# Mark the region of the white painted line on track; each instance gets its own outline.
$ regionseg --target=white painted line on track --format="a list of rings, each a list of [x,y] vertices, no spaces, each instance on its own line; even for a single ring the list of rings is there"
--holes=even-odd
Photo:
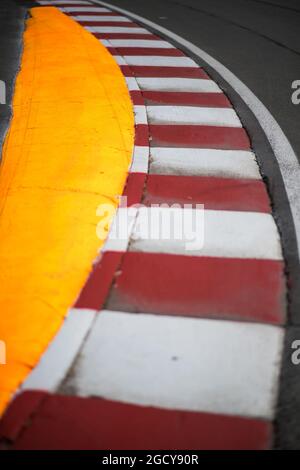
[[[134,105],[135,124],[147,124],[148,122],[147,118],[146,107],[143,105]]]
[[[135,34],[139,33],[152,35],[151,34],[153,33],[151,33],[147,30],[143,28],[117,27],[107,26],[86,26],[87,30],[93,33],[112,33],[110,34],[118,33]]]
[[[65,12],[83,12],[81,11],[88,12],[103,13],[107,13],[111,11],[106,8],[97,7],[93,6],[87,6],[82,6],[64,7],[60,7],[61,10]]]
[[[112,47],[111,41],[107,39],[98,39],[101,44],[107,48],[110,47]]]
[[[110,229],[109,233],[104,245],[101,249],[101,253],[108,251],[113,251],[126,252],[128,247],[129,242],[135,222],[137,214],[137,208],[133,207],[125,208],[119,207],[117,210],[112,223]]]
[[[140,89],[139,85],[135,77],[129,76],[131,77],[125,77],[125,78],[129,91],[139,91]]]
[[[131,174],[132,173],[148,173],[149,157],[149,147],[139,146],[135,146],[134,149],[132,161],[130,169]]]
[[[103,16],[83,15],[72,15],[71,17],[77,21],[93,22],[97,22],[101,23],[102,22],[123,22],[125,23],[130,22],[131,24],[131,20],[123,16]]]
[[[170,67],[196,67],[195,62],[191,59],[187,57],[183,56],[178,57],[160,56],[127,56],[123,56],[126,61],[128,65],[137,66],[147,66]],[[131,28],[136,29],[137,28]]]
[[[203,125],[214,126],[237,127],[243,127],[236,113],[233,109],[219,108],[212,108],[184,106],[157,106],[147,106],[147,113],[149,122],[153,124],[164,124]]]
[[[232,150],[223,150],[188,148],[151,147],[150,152],[150,173],[161,174],[182,175],[209,176],[235,178],[242,178],[259,179],[261,178],[254,154],[248,151]]]
[[[128,65],[123,56],[120,56],[114,55],[114,58],[118,65]]]
[[[130,251],[177,254],[189,256],[208,256],[224,258],[265,259],[282,260],[282,254],[279,236],[273,217],[269,214],[243,211],[209,210],[182,208],[150,207],[139,208],[135,226],[133,230]],[[195,235],[197,242],[195,249],[190,236]],[[151,227],[151,232],[146,228]],[[197,211],[199,216],[197,220]]]
[[[74,375],[69,382],[81,396],[97,396],[114,400],[172,409],[178,409],[247,416],[255,416],[271,419],[274,414],[274,403],[276,395],[283,336],[281,328],[274,326],[216,320],[197,319],[106,311],[102,311],[97,318],[76,365]]]
[[[239,95],[253,113],[264,131],[277,159],[283,180],[292,213],[296,234],[298,249],[300,252],[300,166],[296,155],[291,145],[280,126],[263,103],[259,99],[244,83],[225,66],[203,50],[192,43],[173,32],[141,16],[119,7],[108,2],[104,2],[99,0],[94,0],[96,3],[129,16],[133,19],[143,23],[144,25],[154,29],[179,44],[204,61],[221,75]]]
[[[141,89],[151,91],[166,91],[182,93],[183,92],[208,92],[221,93],[222,91],[214,81],[207,79],[174,78],[159,78],[137,77],[136,79]]]
[[[91,3],[87,1],[81,0],[40,0],[37,2],[42,5],[46,5],[49,6],[53,5],[54,6],[62,4],[81,5],[91,5]]]
[[[39,362],[25,381],[21,387],[21,391],[26,390],[45,390],[53,392],[57,389],[67,374],[83,342],[85,337],[91,326],[97,312],[89,309],[74,309],[70,310],[68,315],[59,331],[42,356]]]
[[[149,48],[170,49],[174,49],[175,47],[169,43],[165,41],[161,40],[151,40],[131,39],[113,39],[109,41],[112,47],[128,47],[137,48],[135,47],[144,48]]]

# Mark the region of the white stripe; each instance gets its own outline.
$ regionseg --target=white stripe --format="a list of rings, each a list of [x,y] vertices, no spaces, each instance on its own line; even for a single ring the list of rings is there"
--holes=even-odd
[[[124,56],[124,58],[129,65],[136,66],[143,66],[176,67],[198,67],[193,60],[187,57],[178,57],[156,56],[148,56]],[[137,33],[136,27],[135,30]]]
[[[151,40],[129,39],[113,39],[109,41],[113,47],[129,47],[136,48],[134,47],[147,48],[155,48],[166,49],[173,48],[174,50],[174,46],[167,42],[162,40]]]
[[[68,4],[85,5],[91,5],[91,3],[87,1],[81,0],[78,1],[74,0],[49,0],[51,1],[43,0],[39,0],[38,2],[39,4],[51,6],[52,5]]]
[[[119,251],[124,252],[127,250],[129,242],[135,221],[137,213],[137,209],[133,207],[119,207],[117,210],[112,223],[110,229],[109,233],[104,245],[101,249],[100,252],[113,251]]]
[[[135,123],[135,125],[140,124],[147,124],[148,122],[147,118],[146,107],[142,105],[134,105]]]
[[[268,259],[281,260],[282,256],[279,234],[271,214],[239,211],[213,210],[201,210],[185,208],[148,207],[139,209],[136,223],[133,230],[130,250],[137,251],[159,253],[168,253],[195,256],[207,256],[229,258]]]
[[[80,348],[85,337],[91,326],[97,312],[89,309],[71,309],[61,328],[42,356],[40,361],[22,385],[20,390],[32,390],[36,389],[43,390],[47,390],[53,392],[57,389],[67,374]]]
[[[103,16],[83,15],[72,15],[71,17],[78,21],[84,21],[89,22],[87,21],[96,22],[94,21],[101,22],[109,22],[107,21],[114,22],[130,22],[131,24],[131,20],[122,16]]]
[[[211,66],[219,74],[226,80],[239,95],[253,113],[257,119],[265,133],[269,141],[279,165],[292,213],[297,239],[297,246],[300,247],[300,198],[298,197],[300,192],[300,166],[296,155],[289,141],[278,123],[262,102],[258,98],[241,80],[222,64],[200,48],[167,29],[141,16],[106,2],[95,0],[96,3],[113,8],[113,10],[125,14],[162,33],[166,36],[180,44]]]
[[[242,127],[242,125],[237,115],[233,109],[221,108],[211,108],[187,106],[147,106],[147,114],[150,123],[157,124],[181,124],[185,125],[187,124],[215,126]]]
[[[120,27],[108,26],[105,27],[101,26],[85,26],[85,28],[89,31],[93,33],[112,33],[110,34],[117,33],[129,33],[134,34],[138,33],[149,34],[153,34],[146,30],[147,29],[137,27],[137,28]]]
[[[115,55],[113,55],[114,58],[118,65],[128,65],[123,56]]]
[[[137,146],[135,146],[134,149],[132,161],[130,169],[131,174],[132,173],[147,173],[148,171],[149,159],[149,147]]]
[[[75,367],[75,372],[68,382],[81,396],[94,396],[141,405],[233,415],[257,417],[272,419],[277,392],[280,361],[283,339],[283,332],[281,328],[273,326],[236,322],[149,315],[145,314],[129,314],[121,312],[103,311],[99,314]]]
[[[98,39],[101,44],[106,47],[113,47],[111,43],[112,42],[106,39]]]
[[[178,78],[151,78],[137,77],[137,81],[141,89],[145,90],[154,91],[163,91],[186,92],[222,92],[215,82],[211,80],[207,79],[200,79]]]
[[[140,89],[135,78],[131,76],[129,77],[125,77],[125,78],[129,91],[139,91]]]
[[[60,7],[61,10],[65,12],[81,12],[83,11],[99,13],[105,13],[112,12],[106,8],[97,7],[93,6],[80,6],[74,7],[76,6],[72,7]]]
[[[191,148],[167,148],[152,147],[150,151],[150,173],[162,174],[211,176],[233,178],[244,178],[259,179],[261,178],[254,154],[248,151],[232,150],[199,149]]]

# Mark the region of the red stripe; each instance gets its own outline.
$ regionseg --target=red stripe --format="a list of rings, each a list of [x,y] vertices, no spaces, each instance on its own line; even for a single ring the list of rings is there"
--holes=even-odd
[[[147,124],[139,124],[135,126],[135,145],[140,146],[149,146],[149,129]]]
[[[282,262],[270,260],[240,259],[201,257],[151,253],[128,252],[124,255],[120,273],[111,293],[107,308],[114,310],[156,313],[161,314],[242,320],[246,320],[278,324],[284,322],[285,300],[284,266]]]
[[[134,105],[143,105],[145,104],[142,93],[140,91],[136,90],[131,90],[130,92],[130,96],[132,101]]]
[[[212,107],[231,107],[231,104],[224,93],[205,93],[183,92],[165,92],[147,91],[143,91],[143,97],[148,105],[155,104],[184,105]]]
[[[143,203],[148,206],[152,204],[160,204],[164,203],[171,204],[204,204],[206,209],[221,210],[251,211],[258,212],[270,212],[270,208],[268,196],[263,182],[250,179],[236,179],[212,177],[160,175],[153,174],[148,176],[147,182],[146,193]]]
[[[127,197],[127,206],[131,206],[134,204],[139,204],[141,201],[144,188],[147,176],[145,173],[129,173],[124,191],[123,196]]]
[[[141,40],[147,39],[156,40],[160,39],[155,36],[150,34],[140,33],[112,33],[108,32],[110,33],[92,33],[94,36],[100,39],[143,39]]]
[[[124,76],[127,77],[134,77],[133,73],[130,66],[126,65],[124,65],[120,66],[120,67]]]
[[[44,392],[37,391],[35,392],[25,392],[17,396],[16,400],[13,400],[0,422],[0,450],[2,450],[1,445],[1,440],[12,442],[16,440],[24,427],[25,423],[28,423],[31,417],[39,407],[46,395]]]
[[[136,77],[154,77],[161,78],[165,77],[184,78],[196,78],[209,79],[209,78],[205,71],[199,67],[172,67],[150,66],[130,66],[130,67]]]
[[[184,56],[184,55],[180,50],[173,48],[168,49],[156,48],[133,47],[117,47],[116,50],[117,50],[119,55],[126,56]]]
[[[79,449],[88,450],[169,449],[244,449],[268,449],[271,443],[272,424],[263,420],[240,417],[166,409],[128,404],[96,398],[85,398],[70,396],[44,394],[44,399],[40,407],[36,409],[30,420],[24,423],[22,432],[12,445],[13,449],[23,449],[46,450],[53,449],[74,450]],[[37,392],[26,392],[16,398],[14,407],[18,407],[18,402],[26,397],[29,401]]]
[[[95,264],[89,277],[74,306],[76,308],[100,310],[102,308],[107,296],[116,271],[121,261],[122,253],[116,252],[105,252],[99,261]]]
[[[151,144],[154,146],[173,147],[190,147],[222,149],[231,149],[250,150],[250,143],[247,134],[243,128],[209,126],[187,125],[150,125],[150,134],[152,138]]]
[[[114,27],[114,26],[117,27],[136,28],[140,28],[140,26],[135,23],[129,22],[122,22],[104,21],[81,21],[81,20],[77,22],[83,26],[96,26],[109,27],[107,26]]]

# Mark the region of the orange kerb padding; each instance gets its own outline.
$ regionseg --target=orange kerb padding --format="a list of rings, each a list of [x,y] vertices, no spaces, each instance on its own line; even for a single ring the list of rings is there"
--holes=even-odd
[[[70,18],[53,7],[32,8],[24,36],[24,48],[20,71],[17,77],[13,105],[13,118],[4,144],[0,174],[0,339],[6,342],[7,365],[0,365],[0,413],[4,409],[13,394],[37,362],[59,329],[70,306],[74,303],[90,271],[102,242],[97,238],[96,227],[99,221],[95,211],[101,203],[117,203],[116,196],[122,193],[132,153],[134,132],[134,118],[132,105],[123,75],[111,55],[99,41]]]

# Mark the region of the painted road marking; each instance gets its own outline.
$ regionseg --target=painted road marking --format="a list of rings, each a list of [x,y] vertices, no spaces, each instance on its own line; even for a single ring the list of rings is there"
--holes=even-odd
[[[235,111],[231,109],[219,108],[191,107],[181,106],[147,106],[147,113],[150,124],[186,124],[205,125],[210,126],[243,127]]]
[[[115,27],[125,27],[131,30],[132,29],[136,32],[139,28],[139,26],[134,23],[130,22],[118,21],[106,21],[106,19],[102,16],[101,15],[102,20],[87,21],[83,21],[77,22],[82,26],[95,27],[99,26],[100,27],[106,27],[110,26]]]
[[[221,75],[232,87],[236,91],[256,117],[267,137],[277,159],[284,183],[288,198],[293,218],[297,238],[298,252],[300,245],[300,200],[298,196],[300,193],[300,166],[296,155],[290,143],[277,122],[265,106],[259,99],[243,82],[221,63],[206,52],[185,39],[165,28],[141,16],[107,2],[95,0],[95,2],[102,5],[129,16],[161,33],[172,40],[172,39],[203,60]]]
[[[133,156],[132,162],[130,170],[131,173],[146,173],[148,172],[149,160],[149,147],[147,147],[135,146]]]
[[[87,1],[81,0],[39,0],[38,4],[39,3],[42,5],[50,6],[53,5],[59,7],[65,5],[71,4],[72,5],[91,5],[91,3]]]
[[[134,225],[136,220],[137,210],[136,208],[132,207],[128,209],[119,207],[114,217],[111,227],[110,231],[101,252],[112,251],[117,252],[115,251],[125,252],[128,248],[129,241],[131,237]],[[116,232],[117,236],[114,236]]]
[[[125,78],[129,91],[139,91],[140,89],[140,88],[137,82],[137,79],[131,76],[127,76],[129,77],[125,77]]]
[[[99,26],[87,26],[86,29],[91,32],[94,33],[107,33],[111,34],[118,33],[126,33],[131,34],[142,33],[147,35],[152,33],[143,28],[137,27],[133,28],[125,27],[119,27]]]
[[[145,125],[141,125],[137,124],[135,128],[135,145],[142,146],[147,146],[149,143],[149,132],[148,125],[144,124]]]
[[[165,41],[157,39],[158,40],[147,40],[131,39],[115,40],[113,39],[108,42],[104,44],[108,47],[112,46],[115,47],[125,47],[130,48],[128,47],[137,48],[135,47],[144,48],[154,48],[171,49],[171,48],[175,49],[175,47],[169,43]]]
[[[122,254],[122,263],[118,271],[117,282],[113,285],[107,305],[107,309],[118,310],[123,309],[134,313],[139,312],[147,312],[160,314],[228,319],[233,319],[240,322],[246,321],[281,324],[285,321],[286,295],[286,289],[283,269],[284,265],[282,261],[249,259],[205,257],[166,254],[162,253],[128,252]]]
[[[158,78],[152,77],[154,78],[137,77],[136,79],[139,85],[142,90],[163,91],[174,91],[183,93],[186,92],[206,92],[221,93],[221,91],[217,84],[211,80],[205,79],[181,78]]]
[[[112,14],[112,12],[106,8],[97,7],[93,6],[90,6],[86,5],[88,6],[79,6],[63,7],[60,9],[64,12],[70,13],[77,12],[93,12],[101,14],[102,13],[108,13]]]
[[[128,56],[152,56],[175,57],[182,57],[184,53],[175,48],[157,48],[153,47],[151,48],[145,47],[147,48],[141,47],[118,47],[117,52],[116,49],[108,46],[108,49],[112,55],[122,55],[123,57]]]
[[[143,97],[147,105],[155,104],[166,105],[199,106],[215,108],[231,108],[231,104],[227,98],[223,93],[217,93],[213,92],[209,93],[205,92],[188,92],[158,91],[143,91]]]
[[[133,239],[130,246],[130,250],[151,253],[162,253],[179,254],[187,256],[208,256],[228,258],[264,259],[283,260],[278,232],[272,216],[264,213],[231,211],[224,210],[220,211],[183,208],[152,207],[139,209],[136,223],[132,232]],[[186,231],[177,235],[177,239],[173,230],[169,237],[163,238],[162,227],[162,222],[170,221],[169,229],[175,225]],[[192,234],[191,227],[197,227],[197,237],[201,238],[200,242],[202,243],[201,231],[203,230],[203,246],[193,248],[193,244],[189,238]],[[141,227],[146,226],[147,221],[151,221],[151,233],[141,231]],[[160,235],[159,239],[153,238],[151,234]],[[199,215],[200,222],[196,226],[196,220]]]
[[[154,37],[151,32],[143,33],[136,33],[136,29],[133,29],[133,31],[129,33],[115,33],[117,32],[111,33],[112,32],[93,33],[96,38],[101,41],[107,39],[149,39],[149,38],[153,40],[155,39],[155,35]]]
[[[253,153],[249,151],[231,150],[202,149],[196,148],[185,148],[151,147],[151,160],[150,173],[180,175],[199,175],[214,176],[234,178],[245,178],[260,179],[260,173]]]
[[[79,448],[85,450],[130,449],[134,445],[135,449],[170,449],[174,450],[183,449],[219,449],[262,450],[268,448],[272,437],[272,428],[270,422],[260,419],[195,412],[141,406],[94,398],[84,398],[59,394],[48,394],[44,392],[32,391],[19,395],[2,422],[1,437],[7,442],[13,442],[13,449],[29,449],[38,450],[53,449],[62,450]],[[26,425],[21,422],[22,415],[26,420]],[[19,417],[16,427],[15,416]],[[51,433],[48,431],[51,424]],[[31,426],[27,425],[30,420]]]
[[[194,207],[198,204],[204,204],[205,209],[271,213],[270,202],[264,184],[261,180],[257,180],[245,178],[227,178],[214,176],[210,177],[204,176],[171,175],[157,174],[152,174],[148,175],[143,197],[143,204],[150,206],[154,204],[167,204],[171,206],[178,203],[182,208],[186,205]],[[138,178],[139,175],[130,174],[130,178]]]
[[[170,67],[195,67],[195,62],[191,59],[185,56],[179,57],[172,57],[150,56],[124,56],[125,61],[128,65],[139,66],[155,66],[159,67],[163,66]],[[117,61],[117,56],[115,58]]]
[[[130,66],[131,73],[134,73],[135,77],[162,78],[191,78],[210,79],[206,73],[202,68],[198,67],[166,67],[144,66]],[[124,75],[128,77],[128,67],[122,69]]]
[[[146,107],[141,105],[136,105],[134,106],[135,122],[137,124],[146,124],[148,123],[147,116]]]
[[[283,331],[278,327],[222,321],[200,320],[170,317],[161,317],[143,314],[134,315],[121,312],[101,311],[79,357],[73,377],[69,379],[69,384],[74,387],[79,395],[87,396],[91,395],[124,402],[158,407],[268,418],[273,418],[283,337]]]
[[[50,344],[38,363],[21,387],[21,391],[26,390],[45,390],[54,392],[59,386],[64,379],[77,355],[86,335],[90,329],[96,315],[96,311],[87,309],[71,309],[58,333]]]
[[[178,148],[183,147],[220,149],[229,150],[250,150],[250,142],[247,134],[243,128],[199,125],[168,125],[158,124],[154,125],[150,124],[151,147],[171,147]]]
[[[102,24],[100,23],[114,22],[118,22],[122,23],[124,22],[128,22],[133,23],[128,18],[121,16],[101,16],[99,19],[99,16],[87,15],[71,15],[71,19],[72,18],[79,22],[95,22],[95,18],[97,18],[97,23]]]

